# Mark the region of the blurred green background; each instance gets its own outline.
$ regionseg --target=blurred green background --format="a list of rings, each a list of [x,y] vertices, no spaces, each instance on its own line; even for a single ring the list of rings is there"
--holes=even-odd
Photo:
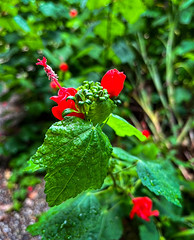
[[[170,159],[177,170],[185,199],[183,213],[191,217],[187,220],[193,223],[194,218],[192,206],[194,185],[192,151],[194,146],[193,141],[193,112],[192,95],[194,88],[194,43],[193,39],[194,25],[193,19],[194,5],[194,0],[169,0],[165,1],[143,0],[69,0],[47,1],[25,0],[9,0],[0,3],[0,98],[0,143],[1,167],[12,169],[12,175],[9,181],[8,187],[13,190],[14,207],[17,211],[21,205],[20,201],[25,198],[28,185],[34,186],[40,179],[22,171],[30,157],[42,143],[46,129],[56,120],[52,115],[51,110],[53,104],[49,97],[57,94],[57,89],[50,88],[50,83],[41,67],[35,65],[38,58],[46,57],[49,64],[58,75],[61,85],[65,87],[78,87],[84,80],[95,81],[100,81],[103,75],[111,68],[116,68],[126,74],[125,86],[119,97],[122,102],[116,113],[126,119],[140,130],[148,129],[151,133],[151,139],[143,144],[138,142],[135,138],[129,139],[116,138],[113,132],[107,127],[105,131],[114,144],[128,150],[133,154],[142,156],[148,159],[155,159],[159,156]],[[59,65],[65,61],[69,67],[68,71],[61,71]],[[173,232],[180,231],[182,226],[178,227],[167,221]],[[72,8],[77,10],[77,16],[69,15]],[[19,183],[19,188],[15,186]],[[186,236],[190,240],[190,235]]]

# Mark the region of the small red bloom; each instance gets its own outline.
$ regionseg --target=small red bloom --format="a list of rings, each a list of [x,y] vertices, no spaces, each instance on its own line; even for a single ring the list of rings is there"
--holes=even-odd
[[[151,135],[149,131],[150,130],[144,130],[143,129],[142,134],[147,138]]]
[[[130,215],[130,217],[132,220],[135,214],[139,217],[145,220],[146,221],[150,221],[149,217],[152,216],[159,216],[159,211],[157,210],[152,211],[152,200],[150,198],[146,197],[136,197],[138,198],[133,198],[132,200],[134,204],[134,205],[132,209]]]
[[[56,83],[53,81],[50,82],[50,86],[52,89],[56,89],[58,87]]]
[[[9,104],[5,101],[5,102],[2,103],[2,106],[5,107]]]
[[[50,99],[54,101],[59,105],[52,108],[52,112],[55,117],[60,120],[63,120],[62,114],[65,109],[69,108],[77,111],[69,114],[66,116],[73,116],[78,117],[84,119],[84,114],[78,112],[77,108],[76,109],[75,102],[72,100],[66,100],[68,96],[75,96],[75,95],[77,92],[77,90],[73,88],[61,88],[58,92],[58,96],[54,96],[50,98]]]
[[[109,70],[103,77],[101,81],[101,86],[105,89],[107,89],[108,93],[110,96],[110,98],[118,96],[122,90],[124,85],[124,83],[126,76],[126,75],[122,73],[124,72],[120,72],[116,69],[111,69],[113,70]]]
[[[33,191],[33,187],[32,186],[28,186],[27,190],[29,191],[27,192],[32,192]]]
[[[61,63],[59,67],[61,71],[65,72],[68,71],[69,67],[68,64],[63,62],[64,63]]]
[[[69,12],[70,17],[74,18],[75,17],[77,16],[78,12],[76,9],[71,9]]]

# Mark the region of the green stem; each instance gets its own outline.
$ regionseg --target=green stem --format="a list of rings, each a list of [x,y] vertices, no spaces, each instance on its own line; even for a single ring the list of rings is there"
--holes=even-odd
[[[121,186],[117,184],[114,176],[112,172],[109,172],[109,174],[111,177],[112,178],[114,187],[119,189],[123,192],[126,193],[126,190],[121,187]]]
[[[139,178],[135,183],[135,184],[131,191],[131,194],[134,195],[136,188],[140,186],[138,185],[141,185],[141,180]]]
[[[173,110],[174,108],[174,104],[175,104],[174,100],[174,96],[173,79],[173,56],[172,52],[174,39],[175,23],[172,19],[172,17],[169,13],[169,25],[170,29],[167,42],[166,49],[166,77],[167,89],[167,93],[169,101],[170,106]]]
[[[112,17],[113,7],[114,1],[112,0],[109,6],[109,9],[107,21],[107,27],[106,36],[107,34],[106,38],[107,36],[106,43],[106,48],[104,54],[105,60],[107,63],[107,61],[109,57],[109,50],[111,46],[112,42],[111,30],[112,24]]]
[[[180,134],[177,139],[177,144],[179,145],[184,138],[188,132],[193,126],[194,125],[194,121],[191,116],[187,121]]]
[[[137,160],[134,164],[119,171],[113,173],[113,174],[117,174],[121,172],[125,171],[134,167],[137,165]]]
[[[101,128],[101,130],[108,121],[111,114],[110,114],[102,125]]]
[[[116,189],[117,185],[116,181],[112,172],[109,173],[109,174],[111,177],[113,181],[113,184]]]
[[[150,61],[147,55],[145,44],[145,43],[141,34],[139,33],[137,34],[138,38],[140,49],[142,56],[143,59],[148,69],[155,86],[158,93],[160,97],[162,103],[165,108],[168,108],[168,105],[165,97],[163,93],[163,88],[161,82],[160,77],[158,73],[157,69],[154,64]]]

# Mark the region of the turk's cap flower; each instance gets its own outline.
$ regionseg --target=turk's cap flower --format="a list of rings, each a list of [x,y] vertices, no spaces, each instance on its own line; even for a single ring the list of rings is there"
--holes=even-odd
[[[59,65],[60,70],[64,72],[68,71],[69,67],[67,63],[64,62]]]
[[[135,214],[139,217],[145,220],[146,221],[150,221],[149,217],[152,216],[159,216],[159,211],[157,210],[153,210],[152,212],[152,200],[150,198],[146,197],[136,197],[138,198],[133,198],[132,201],[134,205],[132,209],[130,215],[130,217],[132,220]]]
[[[116,69],[112,69],[108,71],[107,72],[103,77],[101,81],[101,86],[105,89],[107,89],[108,93],[110,96],[110,98],[118,96],[122,90],[124,85],[124,83],[126,76],[123,72],[120,72]]]
[[[63,100],[65,99],[65,101],[67,97],[70,96],[75,96],[75,95],[77,92],[77,90],[73,88],[67,88],[61,87],[58,92],[58,96],[54,96],[50,97],[50,99],[56,102],[57,103],[58,103]]]
[[[151,135],[149,130],[143,130],[142,133],[146,138],[149,138],[150,134]]]
[[[65,116],[73,116],[78,117],[84,119],[84,114],[79,112],[78,109],[77,109],[74,101],[70,99],[68,99],[66,98],[71,96],[74,97],[77,92],[77,90],[73,88],[61,88],[58,92],[58,96],[52,96],[50,99],[54,101],[59,105],[52,108],[52,112],[55,117],[60,120],[63,120],[63,111],[67,109],[71,109],[76,111],[71,113],[70,113]]]
[[[68,100],[66,101],[66,100],[64,101],[59,103],[58,106],[56,106],[52,108],[52,112],[55,117],[60,120],[63,120],[64,119],[63,114],[64,111],[68,109],[75,110],[75,112],[72,112],[66,115],[67,116],[73,116],[78,117],[84,119],[84,114],[82,113],[77,112],[77,110],[75,106],[75,102],[72,100]]]
[[[35,64],[43,66],[46,73],[51,83],[54,83],[59,87],[58,96],[52,96],[50,99],[56,102],[59,105],[52,108],[52,112],[55,117],[60,120],[62,120],[64,119],[62,115],[65,109],[71,109],[75,111],[68,114],[65,115],[68,116],[75,116],[80,118],[84,118],[85,117],[84,114],[80,113],[79,110],[75,104],[76,103],[72,100],[66,98],[72,96],[74,96],[77,92],[77,90],[73,88],[62,88],[58,81],[58,77],[49,65],[47,65],[47,60],[44,56],[43,59],[43,60],[38,59],[38,62]]]
[[[74,18],[75,17],[77,16],[78,12],[76,9],[71,9],[69,12],[70,17]]]

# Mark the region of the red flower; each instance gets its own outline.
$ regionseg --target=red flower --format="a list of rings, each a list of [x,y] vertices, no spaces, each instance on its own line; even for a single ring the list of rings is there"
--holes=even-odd
[[[65,62],[61,63],[59,67],[61,71],[65,72],[68,71],[69,67],[67,64],[68,63],[63,63]]]
[[[152,211],[152,200],[150,198],[146,197],[136,197],[138,198],[133,198],[132,200],[134,204],[133,209],[131,210],[130,217],[132,219],[136,213],[137,215],[137,216],[145,220],[146,221],[150,221],[149,217],[152,216],[159,216],[159,211],[157,210]]]
[[[70,17],[74,18],[75,17],[77,16],[78,12],[76,9],[71,9],[69,12]]]
[[[117,97],[123,89],[124,83],[126,76],[126,75],[122,73],[124,72],[120,72],[116,69],[111,69],[113,70],[109,70],[103,77],[101,81],[101,86],[105,89],[107,89],[108,93],[110,96],[110,98],[115,97],[113,96]]]
[[[75,95],[77,92],[77,90],[73,88],[60,88],[60,89],[58,92],[58,96],[54,96],[50,98],[50,99],[54,101],[59,105],[52,108],[52,112],[55,117],[60,120],[63,120],[62,114],[65,109],[69,108],[77,111],[74,101],[69,99],[70,100],[66,100],[68,96],[75,96]],[[74,112],[67,115],[68,116],[73,116],[78,117],[84,119],[84,114],[78,112]]]
[[[47,60],[44,56],[43,59],[43,60],[38,59],[38,63],[35,64],[43,66],[46,73],[49,79],[49,80],[53,81],[50,83],[54,83],[59,87],[58,96],[54,96],[50,98],[50,99],[54,101],[59,105],[52,108],[52,112],[55,117],[60,120],[63,120],[62,114],[65,109],[69,108],[74,110],[77,111],[66,115],[69,116],[75,116],[84,119],[84,114],[80,113],[76,107],[74,101],[69,99],[69,100],[66,101],[67,97],[70,96],[75,96],[75,95],[77,92],[77,90],[73,88],[62,88],[58,81],[58,77],[49,65],[47,65]],[[66,64],[67,65],[66,68],[69,66]]]
[[[144,130],[143,129],[142,134],[147,138],[151,135],[149,131],[150,130]]]
[[[52,89],[56,89],[58,87],[56,83],[53,81],[50,82],[50,86]]]
[[[32,186],[28,186],[27,190],[29,191],[27,192],[32,192],[33,191],[33,187]]]

